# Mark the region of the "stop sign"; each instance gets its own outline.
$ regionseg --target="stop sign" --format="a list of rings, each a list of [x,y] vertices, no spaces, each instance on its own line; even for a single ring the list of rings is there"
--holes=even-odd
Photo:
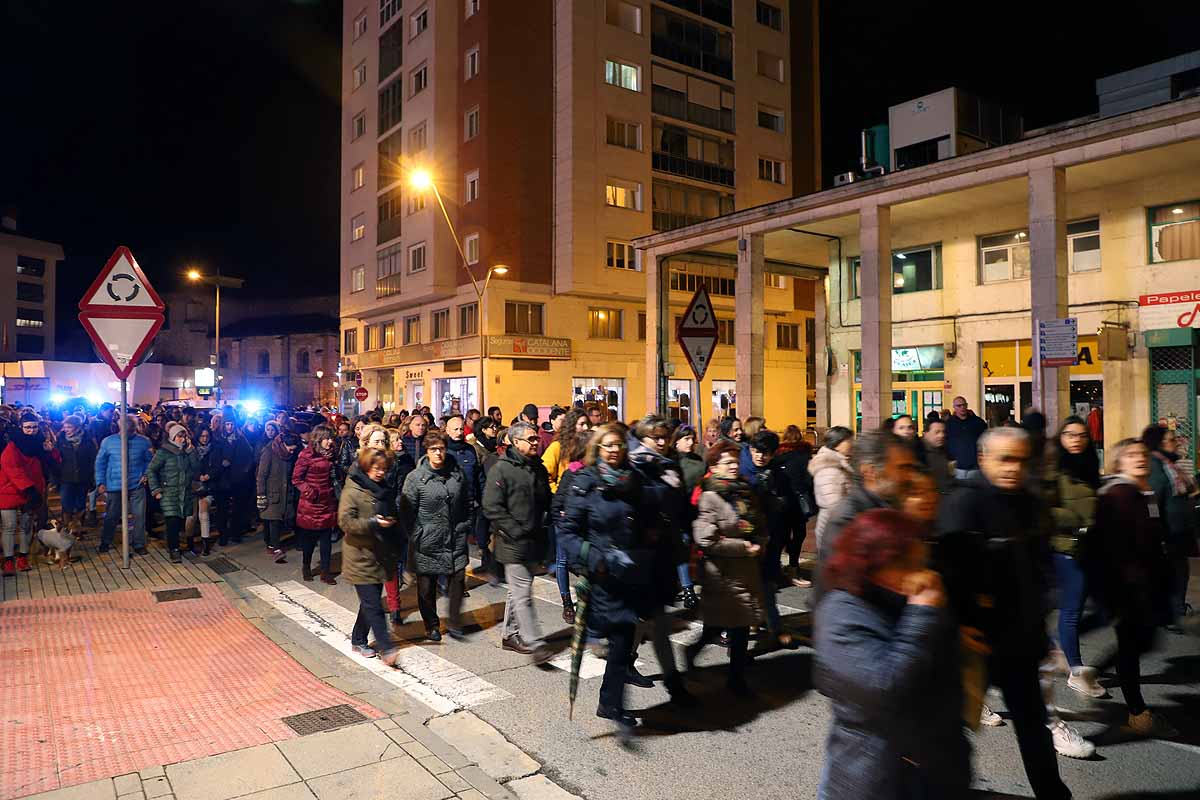
[[[359,386],[355,391],[354,394],[355,399],[359,402],[365,401],[368,397],[368,390],[364,387]]]

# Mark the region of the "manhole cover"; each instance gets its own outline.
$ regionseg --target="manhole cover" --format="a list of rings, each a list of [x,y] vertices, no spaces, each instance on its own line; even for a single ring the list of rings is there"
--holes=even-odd
[[[224,557],[217,557],[208,561],[207,564],[215,573],[223,575],[238,571],[242,568]]]
[[[162,603],[187,599],[197,599],[201,598],[201,594],[197,588],[193,587],[186,588],[153,591],[152,593],[158,603]]]
[[[281,720],[301,736],[330,730],[348,725],[367,721],[367,717],[348,705],[340,705],[286,717]]]

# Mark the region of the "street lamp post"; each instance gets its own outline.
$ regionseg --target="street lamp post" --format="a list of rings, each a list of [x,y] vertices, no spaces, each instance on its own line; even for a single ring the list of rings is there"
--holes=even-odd
[[[324,374],[323,370],[319,369],[315,373],[318,381],[317,394],[317,410],[319,411],[322,404],[323,395],[321,382],[323,378]]]
[[[221,387],[222,380],[220,360],[220,304],[222,287],[240,289],[245,284],[243,279],[221,276],[219,266],[216,275],[205,275],[195,268],[190,268],[185,275],[192,282],[209,284],[215,286],[215,374],[215,390],[217,407],[221,405],[223,391]]]
[[[451,220],[441,194],[429,173],[422,170],[415,170],[410,175],[410,186],[417,191],[432,190],[443,215],[477,297],[477,320],[479,336],[479,384],[477,400],[481,413],[486,407],[484,403],[485,369],[486,336],[484,325],[484,296],[493,274],[504,276],[508,271],[508,267],[500,263],[489,268],[482,285],[478,282]]]

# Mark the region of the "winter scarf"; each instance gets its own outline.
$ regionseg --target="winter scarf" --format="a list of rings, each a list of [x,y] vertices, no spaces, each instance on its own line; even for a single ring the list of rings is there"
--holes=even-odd
[[[630,468],[626,465],[621,467],[613,467],[602,461],[596,461],[597,471],[601,479],[607,487],[614,487],[629,480],[631,472]]]
[[[1080,482],[1084,483],[1096,490],[1100,484],[1100,467],[1099,458],[1094,447],[1090,444],[1080,453],[1074,455],[1058,444],[1058,467],[1061,472]]]
[[[475,434],[476,440],[488,453],[495,453],[497,450],[497,441],[495,437],[487,435],[481,431],[477,431]]]
[[[374,481],[356,465],[351,468],[348,477],[374,497],[376,506],[375,513],[381,516],[389,516],[393,514],[390,498],[390,492],[387,486]]]
[[[25,434],[19,427],[15,427],[10,434],[10,439],[22,454],[30,458],[40,458],[44,452],[43,446],[44,438],[40,432],[32,435]]]
[[[716,493],[731,506],[746,526],[745,531],[747,537],[753,536],[758,526],[759,520],[759,511],[757,499],[751,486],[740,479],[730,480],[707,474],[702,483],[703,490]]]
[[[1151,455],[1159,460],[1165,472],[1172,484],[1174,496],[1187,496],[1192,494],[1195,490],[1194,482],[1179,468],[1177,463],[1179,456],[1175,454],[1168,454],[1161,451],[1156,451]]]

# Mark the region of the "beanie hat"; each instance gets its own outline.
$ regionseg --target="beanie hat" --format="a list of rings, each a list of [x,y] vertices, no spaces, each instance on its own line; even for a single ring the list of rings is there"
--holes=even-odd
[[[186,427],[179,423],[175,422],[171,422],[167,424],[166,429],[167,440],[173,442],[177,433],[181,431],[185,433],[187,432]]]
[[[83,425],[82,417],[73,414],[66,416],[63,420],[63,425],[70,424],[80,429]]]
[[[19,421],[22,424],[29,422],[40,423],[41,421],[38,415],[32,410],[27,409],[22,411],[20,416]]]

